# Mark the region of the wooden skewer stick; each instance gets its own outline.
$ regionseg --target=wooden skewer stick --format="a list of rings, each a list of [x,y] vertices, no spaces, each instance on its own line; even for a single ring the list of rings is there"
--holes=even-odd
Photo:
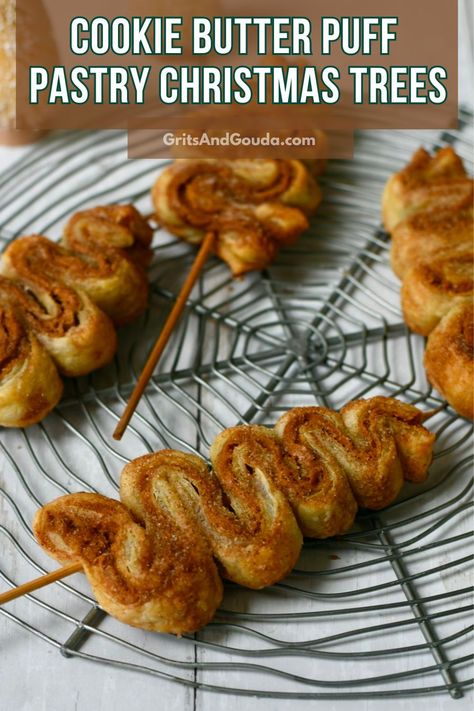
[[[169,315],[164,327],[157,340],[144,367],[122,415],[113,434],[114,439],[120,440],[136,408],[146,386],[181,314],[185,306],[188,297],[213,247],[215,236],[213,232],[209,232],[205,237],[186,280]]]
[[[37,578],[12,589],[0,595],[0,605],[8,602],[28,593],[57,581],[63,578],[83,570],[81,563],[73,563],[50,573]]]

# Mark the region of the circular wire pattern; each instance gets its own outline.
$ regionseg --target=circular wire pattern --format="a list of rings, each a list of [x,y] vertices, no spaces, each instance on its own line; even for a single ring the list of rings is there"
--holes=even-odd
[[[399,285],[389,266],[386,235],[379,227],[379,199],[387,176],[399,169],[422,142],[429,150],[450,142],[467,162],[472,154],[471,116],[463,113],[458,132],[366,132],[357,139],[355,161],[333,161],[322,180],[325,200],[310,230],[266,270],[236,281],[216,258],[209,261],[122,442],[113,442],[111,435],[158,330],[164,321],[195,254],[191,248],[159,230],[155,235],[150,307],[139,323],[120,332],[120,349],[114,363],[89,377],[68,382],[64,400],[45,421],[27,430],[0,430],[0,489],[2,554],[0,576],[9,587],[52,568],[51,562],[34,543],[30,524],[35,508],[64,493],[83,490],[116,495],[121,467],[133,457],[167,446],[205,455],[219,430],[240,422],[271,424],[290,406],[316,404],[338,409],[349,400],[380,394],[398,397],[424,408],[444,405],[426,381],[422,366],[423,340],[408,331],[399,312]],[[431,475],[424,485],[406,485],[401,499],[380,513],[360,512],[350,534],[327,541],[306,541],[297,569],[284,582],[257,593],[228,584],[223,605],[214,621],[199,633],[179,640],[126,627],[101,613],[79,575],[0,610],[2,614],[66,654],[174,680],[197,689],[280,698],[375,698],[447,693],[457,699],[472,682],[470,648],[472,601],[469,511],[472,504],[471,425],[446,407],[429,421],[438,436]],[[104,203],[130,202],[150,213],[149,189],[164,161],[128,161],[123,132],[57,133],[31,149],[0,179],[0,238],[3,246],[21,234],[40,233],[57,238],[67,217],[76,210]]]

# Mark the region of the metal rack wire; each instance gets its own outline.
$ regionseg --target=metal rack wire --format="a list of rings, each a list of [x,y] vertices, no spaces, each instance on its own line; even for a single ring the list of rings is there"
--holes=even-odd
[[[465,161],[472,161],[472,116],[462,112],[458,130],[442,132],[375,132],[358,137],[355,161],[332,163],[323,179],[325,202],[310,231],[265,271],[234,282],[218,260],[210,260],[123,442],[113,442],[111,434],[153,339],[165,319],[194,251],[160,231],[156,236],[151,305],[141,322],[122,331],[120,351],[113,365],[89,377],[69,382],[63,403],[41,424],[24,431],[0,431],[2,508],[0,576],[6,585],[15,585],[53,566],[32,539],[30,522],[36,507],[64,492],[86,490],[115,495],[121,467],[133,457],[166,446],[204,454],[218,431],[237,422],[271,423],[289,406],[319,403],[336,409],[352,398],[378,394],[393,395],[424,407],[442,403],[427,383],[421,364],[423,341],[405,328],[398,305],[398,284],[388,265],[387,237],[379,228],[379,197],[387,176],[401,167],[421,142],[429,148],[452,142]],[[96,607],[86,584],[76,576],[0,610],[1,614],[67,655],[147,673],[199,689],[279,698],[350,699],[448,694],[457,699],[472,682],[470,646],[472,601],[469,511],[472,504],[471,426],[446,407],[430,423],[438,434],[435,461],[426,485],[406,485],[401,500],[378,514],[361,512],[351,533],[335,540],[306,542],[298,567],[286,581],[258,594],[228,584],[223,605],[214,622],[198,634],[180,639],[133,630],[106,616]],[[53,135],[30,151],[0,179],[0,232],[3,243],[27,231],[57,236],[64,219],[74,210],[99,203],[129,201],[148,211],[150,186],[159,168],[156,161],[126,161],[125,136],[120,132]],[[393,658],[399,659],[399,671],[393,672]]]

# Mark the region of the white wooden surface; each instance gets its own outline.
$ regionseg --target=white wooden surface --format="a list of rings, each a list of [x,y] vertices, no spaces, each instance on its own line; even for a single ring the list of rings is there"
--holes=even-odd
[[[246,698],[198,692],[164,680],[151,680],[144,675],[94,664],[88,661],[66,660],[59,655],[58,651],[0,616],[0,707],[14,711],[125,711],[139,707],[141,711],[185,711],[204,710],[225,711],[290,709],[323,708],[327,711],[344,711],[355,706],[362,711],[378,711],[383,705],[384,711],[395,711],[403,707],[405,711],[438,711],[449,708],[465,711],[472,708],[472,696],[468,695],[460,701],[454,701],[446,696],[394,700],[314,702]],[[465,102],[472,104],[472,65],[464,43],[461,66],[461,95]],[[0,169],[4,169],[27,149],[0,149]],[[390,671],[403,670],[405,659],[395,656],[390,662]],[[446,578],[443,584],[445,590],[460,581]],[[232,676],[232,682],[237,685],[246,683],[246,679]],[[222,674],[219,681],[226,685],[228,675]],[[462,25],[466,26],[466,15],[462,15]],[[281,625],[278,632],[284,637],[284,629]],[[0,481],[6,473],[0,469]],[[403,633],[399,637],[403,644]],[[3,513],[0,506],[0,520]]]

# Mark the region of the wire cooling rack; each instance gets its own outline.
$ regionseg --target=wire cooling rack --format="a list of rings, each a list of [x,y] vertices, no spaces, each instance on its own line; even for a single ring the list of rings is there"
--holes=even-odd
[[[428,408],[443,404],[427,383],[422,366],[423,339],[407,332],[399,310],[399,285],[388,264],[387,237],[379,227],[379,202],[385,179],[404,164],[420,143],[431,149],[451,142],[472,169],[472,116],[462,112],[458,130],[442,132],[366,132],[357,139],[355,161],[332,162],[323,178],[324,202],[309,232],[264,271],[236,282],[221,262],[210,259],[157,371],[121,444],[110,437],[154,338],[165,319],[195,252],[163,232],[156,233],[150,308],[141,322],[121,332],[119,355],[113,364],[90,377],[68,382],[66,395],[58,408],[44,422],[27,430],[0,431],[1,587],[17,584],[55,567],[33,541],[30,525],[36,507],[63,493],[85,489],[115,496],[121,468],[132,458],[165,446],[206,454],[217,431],[239,422],[273,423],[288,406],[318,404],[338,408],[351,399],[384,393]],[[1,614],[66,655],[146,673],[198,689],[269,697],[325,699],[448,695],[459,699],[471,682],[472,583],[471,526],[471,425],[447,407],[429,421],[438,435],[434,463],[425,485],[406,485],[401,500],[377,514],[361,512],[351,533],[333,540],[306,542],[297,568],[284,582],[258,593],[227,584],[224,602],[214,621],[199,633],[179,639],[132,629],[101,613],[81,575],[0,608]],[[149,213],[149,189],[161,166],[155,161],[128,161],[122,132],[57,134],[36,145],[0,179],[0,228],[3,243],[23,233],[41,232],[57,238],[64,220],[77,209],[108,202],[132,202]]]

